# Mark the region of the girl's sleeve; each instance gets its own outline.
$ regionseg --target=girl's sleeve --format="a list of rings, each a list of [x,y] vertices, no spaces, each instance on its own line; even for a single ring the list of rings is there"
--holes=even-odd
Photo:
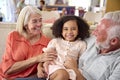
[[[52,39],[48,44],[47,48],[43,48],[44,53],[45,52],[48,52],[55,51],[56,48],[55,47],[56,39]]]

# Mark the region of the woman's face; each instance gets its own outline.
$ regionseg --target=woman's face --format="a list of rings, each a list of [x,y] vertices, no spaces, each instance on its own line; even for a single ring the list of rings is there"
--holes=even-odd
[[[42,19],[41,15],[37,14],[32,14],[31,13],[30,18],[28,22],[27,30],[28,34],[36,35],[41,33]]]
[[[78,26],[75,20],[72,20],[65,22],[63,26],[62,32],[62,36],[63,36],[65,40],[70,41],[74,41],[78,34]]]

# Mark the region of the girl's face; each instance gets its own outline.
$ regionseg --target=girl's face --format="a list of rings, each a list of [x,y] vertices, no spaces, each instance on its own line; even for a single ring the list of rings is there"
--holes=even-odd
[[[65,22],[63,26],[62,33],[63,38],[68,41],[74,41],[78,34],[78,26],[75,20],[70,20],[66,22]]]
[[[27,32],[32,35],[36,35],[41,33],[42,19],[41,15],[37,14],[31,14],[30,17],[29,22],[28,20]]]

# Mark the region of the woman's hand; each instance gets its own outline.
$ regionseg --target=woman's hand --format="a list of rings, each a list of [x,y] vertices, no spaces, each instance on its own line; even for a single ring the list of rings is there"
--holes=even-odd
[[[52,52],[53,53],[45,53],[41,54],[38,56],[37,57],[37,62],[43,62],[48,61],[52,61],[57,58],[57,54]]]
[[[43,66],[42,67],[42,63],[39,63],[37,67],[37,74],[38,78],[46,78],[47,77],[47,73],[45,73],[45,70]]]

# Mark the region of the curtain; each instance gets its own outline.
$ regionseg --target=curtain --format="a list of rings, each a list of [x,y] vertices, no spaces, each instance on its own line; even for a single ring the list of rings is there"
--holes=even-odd
[[[4,3],[3,9],[4,7],[4,11],[3,11],[5,19],[3,20],[6,22],[16,22],[16,12],[15,14],[16,10],[16,4],[15,0],[4,0],[4,1],[3,5]]]

